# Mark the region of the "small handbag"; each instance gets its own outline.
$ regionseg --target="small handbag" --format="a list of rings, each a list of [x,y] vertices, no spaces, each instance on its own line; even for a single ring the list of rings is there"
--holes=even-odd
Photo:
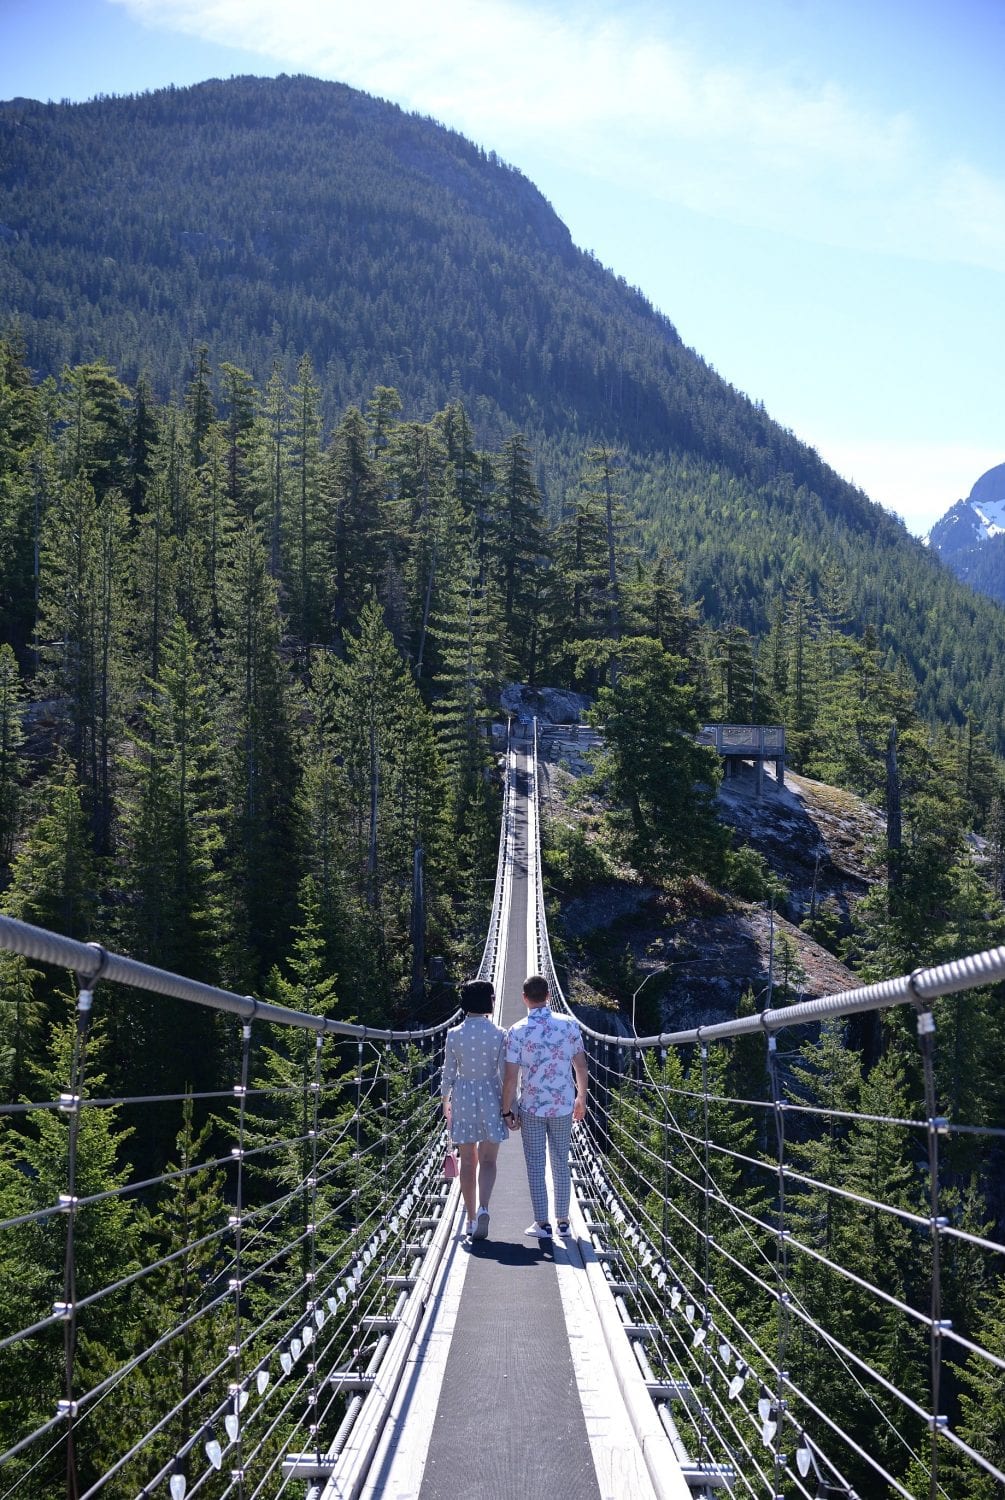
[[[449,1147],[446,1152],[443,1164],[443,1175],[446,1180],[451,1180],[457,1177],[459,1172],[459,1166],[458,1155],[454,1147]]]

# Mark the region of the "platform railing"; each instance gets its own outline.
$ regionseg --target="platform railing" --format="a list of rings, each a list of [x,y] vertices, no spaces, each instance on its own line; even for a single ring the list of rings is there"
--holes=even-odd
[[[1005,1439],[981,1411],[1000,1412],[1005,1380],[1005,1242],[974,1206],[970,1182],[1000,1180],[1005,1166],[1005,1128],[948,1118],[937,1102],[934,1061],[936,1031],[965,1000],[943,999],[1005,979],[1005,947],[876,984],[712,1025],[642,1037],[580,1025],[590,1059],[590,1120],[573,1131],[578,1199],[641,1370],[692,1490],[776,1497],[984,1497],[1005,1484]],[[896,1007],[903,1011],[891,1060],[862,1078],[843,1030],[849,1018]],[[539,848],[533,864],[540,963],[558,1003],[568,1009],[551,954]]]

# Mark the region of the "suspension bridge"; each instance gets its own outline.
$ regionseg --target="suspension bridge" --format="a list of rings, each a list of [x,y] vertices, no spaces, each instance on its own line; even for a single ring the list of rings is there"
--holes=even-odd
[[[944,1306],[945,1265],[954,1256],[1002,1287],[1004,1245],[959,1217],[939,1156],[962,1140],[979,1164],[1001,1159],[1005,1130],[939,1116],[934,1079],[934,1002],[1005,976],[1005,948],[856,990],[685,1032],[640,1038],[583,1028],[592,1078],[589,1117],[573,1131],[573,1218],[569,1237],[529,1244],[522,1230],[531,1215],[519,1142],[503,1145],[488,1241],[465,1242],[458,1182],[444,1180],[438,1075],[446,1026],[377,1031],[227,992],[1,917],[0,948],[76,975],[76,1031],[66,1077],[55,1096],[3,1106],[8,1161],[29,1136],[48,1143],[53,1170],[41,1174],[24,1152],[20,1210],[0,1222],[0,1266],[34,1255],[33,1273],[0,1314],[0,1362],[36,1375],[0,1407],[0,1497],[303,1497],[325,1500],[574,1493],[579,1497],[922,1497],[996,1494],[1005,1483],[1002,1435],[982,1441],[946,1414],[950,1371],[961,1366],[1000,1390],[1005,1382],[1005,1349],[955,1327]],[[212,1007],[233,1032],[233,1082],[212,1095],[103,1098],[90,1084],[95,1022],[120,1003]],[[494,981],[501,1024],[518,1019],[524,974],[543,971],[557,1007],[566,1007],[548,943],[538,832],[536,741],[508,746],[497,879],[480,976]],[[799,1099],[785,1061],[786,1038],[817,1037],[819,1023],[901,1006],[916,1028],[921,1091],[912,1115],[867,1114]],[[128,1121],[132,1145],[170,1116],[180,1131],[193,1108],[216,1122],[154,1176],[95,1181],[93,1145],[101,1123]],[[171,1203],[171,1232],[111,1275],[94,1246],[111,1205]],[[913,1172],[910,1200],[828,1170],[856,1131],[878,1161],[897,1155]],[[896,1237],[923,1269],[908,1288],[862,1274],[844,1248],[855,1235]],[[767,1086],[740,1097],[725,1059],[741,1050]],[[269,1052],[293,1060],[282,1075],[261,1066]],[[107,1336],[116,1326],[131,1330],[123,1348]],[[27,1394],[43,1380],[45,1408]]]

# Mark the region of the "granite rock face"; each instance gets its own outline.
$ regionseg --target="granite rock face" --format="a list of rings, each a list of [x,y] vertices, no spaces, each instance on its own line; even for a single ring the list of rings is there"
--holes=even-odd
[[[503,712],[525,722],[537,717],[539,722],[549,724],[574,724],[583,722],[586,711],[590,708],[592,700],[586,695],[552,688],[532,688],[522,684],[511,684],[504,687],[500,695],[500,705]]]

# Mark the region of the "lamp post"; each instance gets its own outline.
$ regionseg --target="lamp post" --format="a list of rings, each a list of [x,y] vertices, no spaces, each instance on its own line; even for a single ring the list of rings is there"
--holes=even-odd
[[[649,972],[642,981],[633,993],[631,999],[631,1021],[633,1033],[637,1035],[636,1026],[636,998],[649,980],[659,974],[665,973],[674,965],[666,964]]]

